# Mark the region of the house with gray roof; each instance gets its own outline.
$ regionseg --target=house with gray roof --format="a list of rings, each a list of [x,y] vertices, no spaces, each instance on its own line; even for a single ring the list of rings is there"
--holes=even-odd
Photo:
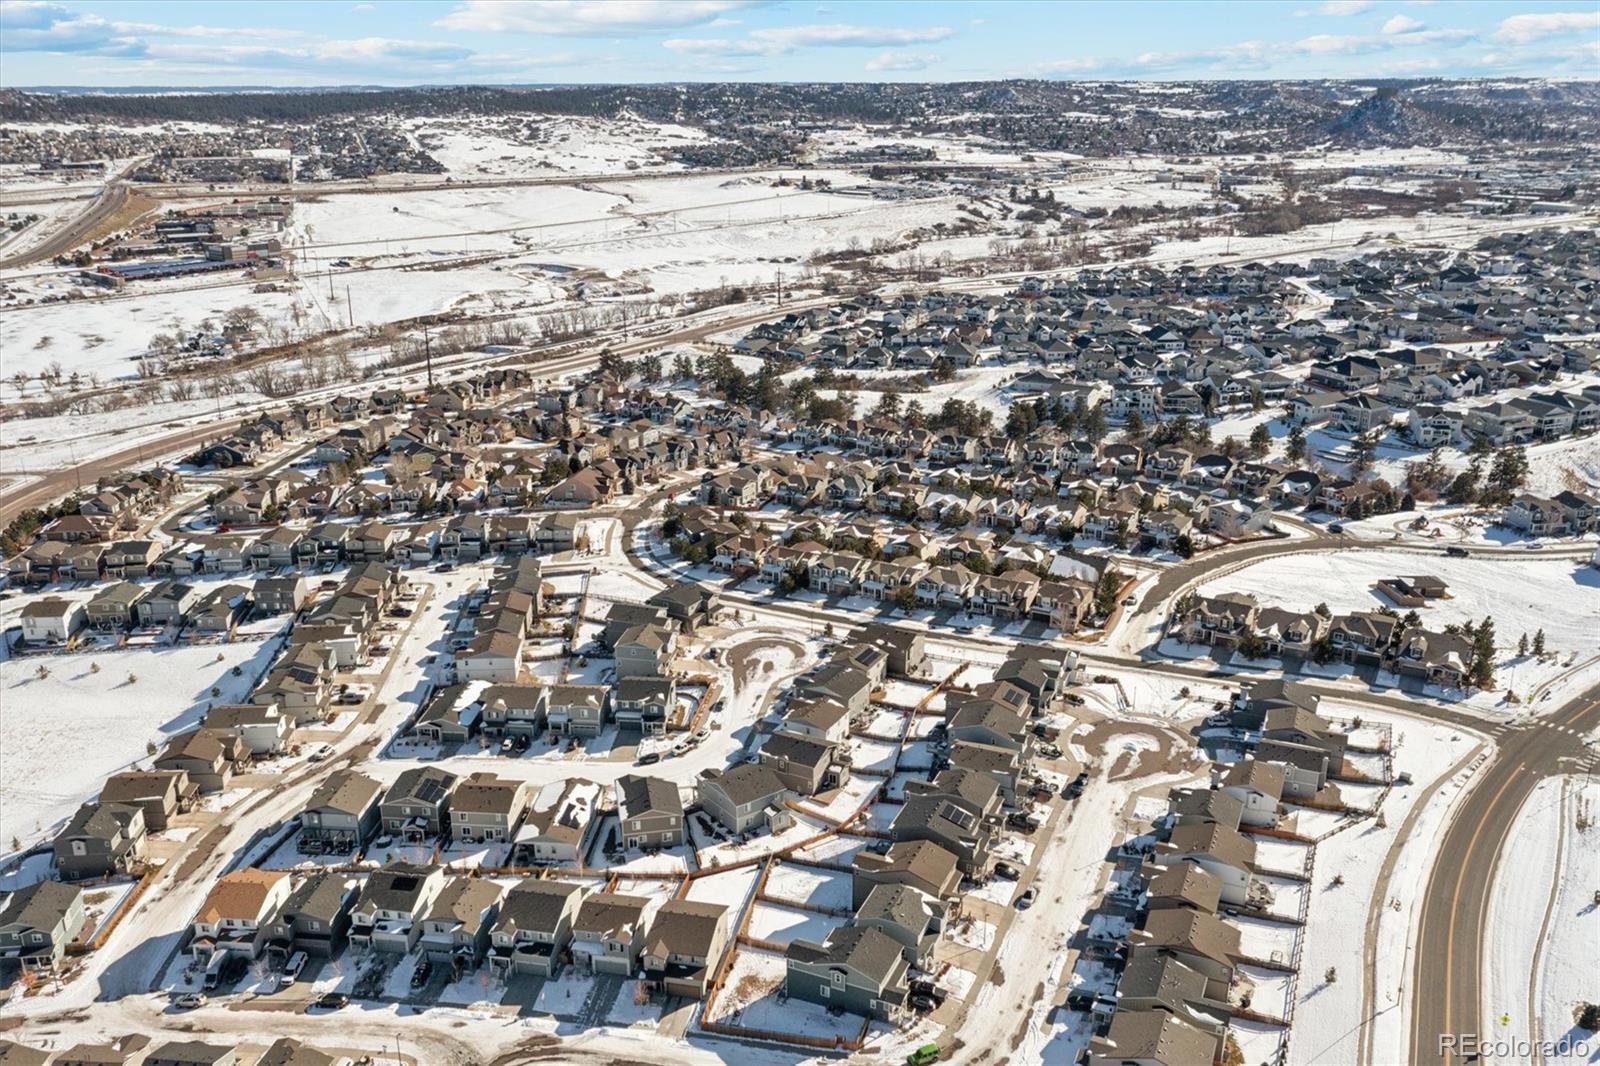
[[[684,842],[686,825],[682,800],[677,785],[664,779],[629,774],[619,778],[615,786],[620,837],[625,848],[657,849],[678,846]]]
[[[379,824],[379,802],[384,790],[381,783],[354,770],[339,770],[328,776],[313,793],[301,813],[301,849],[308,845],[334,853],[351,852],[365,845],[375,833]]]
[[[76,886],[53,880],[44,880],[13,892],[0,907],[0,974],[19,972],[26,975],[54,972],[60,964],[68,945],[78,937],[87,922],[82,890]]]
[[[559,974],[562,956],[571,938],[571,931],[583,897],[582,885],[574,883],[530,877],[513,886],[503,900],[491,931],[489,956],[491,968],[496,974],[523,973],[549,978]]]
[[[900,943],[880,929],[870,926],[847,926],[835,928],[821,944],[797,938],[786,947],[784,992],[791,997],[885,1021],[897,1021],[905,1012],[909,991],[908,964]]]
[[[700,801],[706,812],[731,833],[744,833],[771,822],[769,813],[781,800],[788,787],[772,768],[761,764],[745,763],[724,771],[715,771],[700,780],[697,787]]]

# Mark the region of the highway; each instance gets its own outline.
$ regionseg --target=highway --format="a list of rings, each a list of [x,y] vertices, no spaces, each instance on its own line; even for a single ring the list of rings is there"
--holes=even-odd
[[[103,222],[112,217],[126,205],[130,194],[125,176],[144,160],[136,158],[108,180],[100,192],[81,213],[41,243],[29,249],[0,258],[0,269],[8,269],[50,259],[71,251],[86,241]]]

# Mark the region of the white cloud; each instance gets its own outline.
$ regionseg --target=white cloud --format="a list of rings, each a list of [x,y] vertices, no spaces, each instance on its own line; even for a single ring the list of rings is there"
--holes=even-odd
[[[742,39],[716,38],[673,38],[663,42],[666,48],[682,53],[700,55],[749,56],[774,56],[788,54],[803,48],[826,47],[870,47],[887,48],[938,42],[949,38],[953,31],[948,28],[904,29],[831,24],[827,25],[803,25],[755,30]]]
[[[1600,29],[1600,9],[1583,12],[1561,12],[1522,14],[1509,17],[1502,21],[1494,35],[1496,39],[1516,44],[1523,44],[1552,35],[1571,32],[1593,32]]]
[[[446,29],[493,33],[516,32],[566,36],[620,37],[643,36],[708,24],[731,12],[760,5],[758,0],[467,0],[434,24]]]
[[[1105,60],[1095,57],[1074,57],[1044,63],[1037,66],[1036,71],[1042,75],[1082,73],[1101,69],[1108,65]]]
[[[1340,17],[1346,17],[1356,15],[1370,9],[1373,5],[1373,0],[1326,0],[1317,9],[1317,13],[1325,16]]]
[[[926,69],[941,62],[943,57],[932,53],[901,53],[885,51],[867,61],[865,69],[871,72],[916,71]]]
[[[1310,55],[1359,55],[1385,51],[1394,48],[1431,44],[1445,46],[1459,44],[1474,37],[1470,31],[1460,30],[1411,31],[1380,35],[1315,35],[1293,42],[1289,47],[1298,52]]]
[[[1382,33],[1389,35],[1394,35],[1410,33],[1424,28],[1425,24],[1421,21],[1404,15],[1395,15],[1385,22],[1382,27]]]

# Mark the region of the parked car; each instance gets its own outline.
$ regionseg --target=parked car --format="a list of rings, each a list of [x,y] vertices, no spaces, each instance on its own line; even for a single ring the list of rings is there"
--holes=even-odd
[[[1021,872],[1017,867],[1010,863],[1005,861],[999,861],[995,863],[993,870],[995,876],[1005,880],[1014,881],[1019,880]]]
[[[205,1006],[209,999],[203,992],[191,992],[179,995],[173,1001],[174,1008],[181,1010],[191,1010]]]
[[[1345,530],[1343,523],[1331,523],[1328,527],[1328,532],[1335,534],[1343,534]]]
[[[350,1000],[348,995],[336,992],[329,992],[320,996],[311,1003],[308,1009],[327,1010],[337,1010],[348,1006]]]
[[[423,988],[427,983],[432,971],[432,962],[424,958],[416,967],[410,981],[410,986],[414,991]]]
[[[913,1010],[924,1013],[934,1010],[938,1005],[931,997],[914,992],[908,998],[908,1002]]]
[[[919,1047],[908,1056],[906,1060],[908,1066],[928,1066],[938,1060],[940,1056],[940,1046],[934,1042]]]
[[[307,757],[308,761],[313,762],[321,762],[333,753],[333,749],[331,745],[326,743],[321,743],[312,748]]]
[[[649,752],[637,758],[637,765],[643,766],[652,765],[660,761],[662,755],[658,752]]]
[[[299,978],[307,962],[307,954],[302,951],[296,951],[289,958],[283,970],[279,976],[279,987],[287,987],[295,983]]]
[[[1453,557],[1469,557],[1470,553],[1467,548],[1457,545],[1446,546],[1445,555]]]
[[[910,985],[911,991],[915,994],[925,996],[932,1000],[937,1005],[942,1005],[949,994],[932,980],[913,980]]]
[[[1036,888],[1030,887],[1019,896],[1016,902],[1017,909],[1026,909],[1032,906],[1037,899],[1038,893]]]

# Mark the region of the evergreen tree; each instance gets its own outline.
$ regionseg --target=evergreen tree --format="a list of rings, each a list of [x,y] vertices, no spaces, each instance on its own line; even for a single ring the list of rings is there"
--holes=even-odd
[[[1258,423],[1252,430],[1249,439],[1249,444],[1252,454],[1258,457],[1266,455],[1270,448],[1272,438],[1267,423]]]
[[[1132,441],[1139,441],[1145,434],[1146,428],[1143,418],[1136,409],[1129,412],[1125,421],[1125,432],[1128,439]]]
[[[1538,657],[1542,657],[1545,653],[1545,636],[1542,628],[1535,632],[1531,646],[1532,653]]]
[[[1306,456],[1306,446],[1305,437],[1302,427],[1296,425],[1291,427],[1286,439],[1286,456],[1292,462],[1299,462]]]
[[[1528,636],[1524,631],[1519,638],[1517,649],[1517,658],[1525,658],[1528,653]]]
[[[1494,685],[1494,624],[1492,618],[1486,617],[1476,628],[1472,634],[1473,656],[1468,678],[1476,688],[1486,690]]]

